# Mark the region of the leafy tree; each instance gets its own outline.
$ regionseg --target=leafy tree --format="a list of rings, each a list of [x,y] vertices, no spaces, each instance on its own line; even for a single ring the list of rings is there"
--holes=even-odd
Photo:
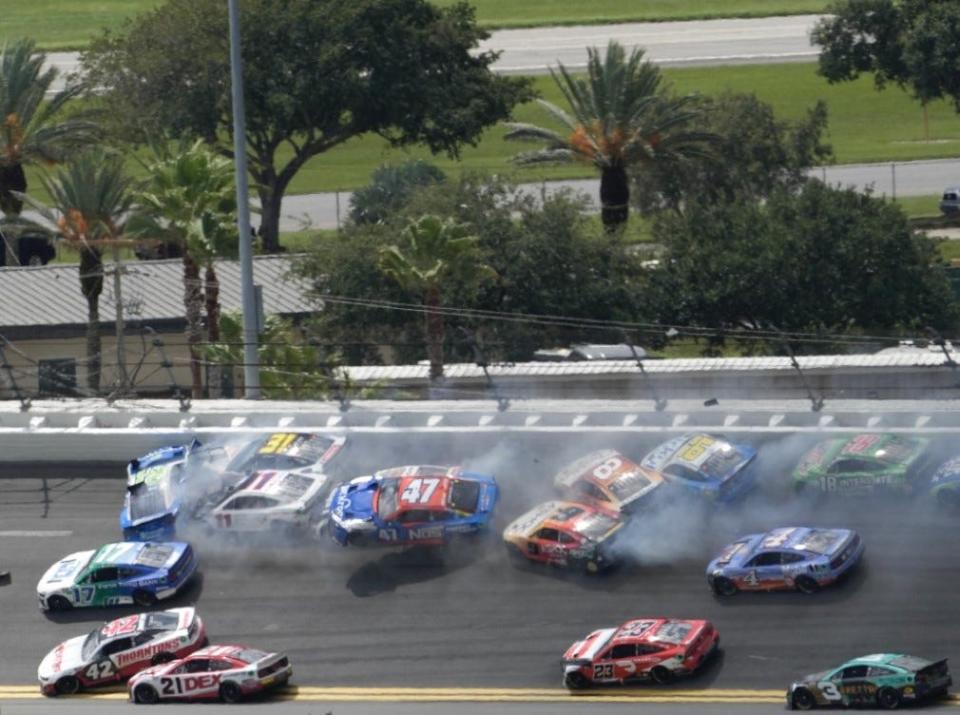
[[[215,257],[235,255],[237,249],[236,208],[235,189],[232,162],[213,154],[198,141],[173,153],[161,145],[156,145],[154,159],[145,164],[148,177],[146,185],[138,195],[138,213],[131,219],[130,230],[142,238],[175,243],[182,254],[184,300],[187,322],[186,334],[191,357],[192,394],[195,399],[203,396],[203,378],[198,347],[203,339],[201,313],[206,302],[208,341],[219,341],[219,291],[214,262]],[[205,270],[204,280],[200,278],[201,265]]]
[[[498,53],[470,53],[487,34],[476,26],[473,9],[464,2],[441,9],[424,0],[247,0],[241,6],[241,29],[245,79],[247,159],[262,206],[261,238],[267,251],[277,251],[281,200],[292,179],[308,160],[358,136],[374,132],[396,146],[422,142],[433,151],[457,156],[462,145],[475,143],[485,128],[508,117],[515,104],[531,98],[530,80],[496,76],[488,69]],[[152,11],[138,16],[118,34],[103,33],[83,55],[83,67],[120,127],[137,129],[147,122],[154,132],[202,138],[225,156],[232,156],[227,7],[221,0],[169,0]]]
[[[666,209],[680,211],[686,203],[729,202],[741,197],[762,199],[778,188],[795,189],[805,181],[810,167],[828,162],[832,157],[832,148],[822,140],[827,127],[827,108],[821,101],[809,110],[805,118],[793,122],[779,119],[775,115],[772,106],[753,95],[727,92],[717,96],[697,98],[699,113],[696,124],[701,131],[714,135],[713,156],[659,164],[633,178],[635,204],[644,214]]]
[[[825,334],[870,331],[918,330],[930,325],[944,330],[956,322],[956,306],[943,271],[936,270],[937,254],[931,241],[914,233],[899,206],[849,189],[830,188],[813,179],[796,192],[777,189],[765,203],[743,200],[730,204],[700,204],[688,206],[683,215],[664,215],[655,226],[655,238],[667,248],[661,268],[654,275],[662,322],[703,326],[720,330],[748,328],[767,329],[772,324],[785,331],[819,332]]]
[[[66,245],[80,255],[79,274],[81,290],[87,302],[88,314],[87,341],[87,387],[93,391],[99,391],[102,361],[101,352],[99,302],[104,280],[103,253],[105,248],[113,249],[115,264],[115,300],[119,310],[123,309],[119,289],[119,248],[132,242],[125,238],[125,222],[133,203],[133,181],[125,172],[123,157],[94,148],[78,155],[65,164],[53,177],[45,177],[42,182],[51,199],[51,206],[47,207],[21,194],[50,221],[55,223]],[[124,357],[121,351],[118,355],[118,372],[124,376],[125,364]],[[122,345],[122,320],[117,320],[118,345]]]
[[[330,390],[329,376],[335,365],[323,350],[305,339],[302,331],[290,321],[275,315],[267,315],[258,346],[259,372],[261,389],[265,399],[328,399]],[[206,359],[225,368],[243,364],[243,343],[242,320],[240,314],[228,313],[221,316],[220,325],[221,340],[202,346],[201,351]]]
[[[630,193],[628,171],[640,172],[657,163],[707,155],[711,136],[691,128],[697,114],[692,96],[674,97],[664,83],[659,66],[643,59],[644,51],[636,48],[627,58],[624,47],[611,40],[602,59],[597,48],[588,49],[587,78],[575,77],[562,65],[551,73],[572,113],[544,100],[537,100],[565,129],[565,134],[531,124],[511,123],[505,139],[543,141],[547,145],[540,150],[522,153],[515,158],[521,164],[551,163],[578,160],[593,164],[601,173],[600,194],[602,222],[612,231],[628,221]]]
[[[403,245],[391,245],[380,248],[379,261],[381,270],[404,290],[421,298],[426,309],[425,318],[431,380],[438,380],[443,377],[444,320],[440,312],[442,291],[445,282],[454,282],[462,285],[477,284],[495,276],[493,269],[483,262],[477,248],[477,237],[469,234],[467,225],[430,215],[426,215],[408,225],[402,235]]]
[[[873,72],[876,87],[881,90],[890,82],[908,90],[925,106],[934,99],[947,98],[953,102],[956,109],[960,113],[960,4],[952,1],[939,0],[840,0],[828,8],[831,15],[818,22],[812,33],[812,41],[822,47],[819,59],[819,72],[831,82],[850,81],[865,72]]]
[[[350,201],[350,219],[356,223],[382,223],[398,211],[411,196],[417,188],[442,182],[445,178],[444,172],[437,167],[418,159],[408,161],[397,166],[381,166],[373,172],[370,184],[354,192]]]

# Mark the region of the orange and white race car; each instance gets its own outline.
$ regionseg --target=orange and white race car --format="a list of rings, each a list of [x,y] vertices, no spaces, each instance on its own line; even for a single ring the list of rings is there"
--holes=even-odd
[[[700,668],[719,647],[719,634],[709,621],[659,618],[632,619],[617,628],[598,629],[569,647],[563,657],[564,683],[569,689],[581,689],[594,684],[621,683],[649,680],[662,684],[669,682],[676,676],[689,674]]]
[[[566,466],[556,474],[554,481],[555,485],[565,497],[572,500],[594,504],[604,508],[617,510],[623,513],[634,513],[650,503],[656,491],[664,485],[666,480],[659,472],[640,466],[615,450],[606,449],[592,452]]]
[[[528,560],[592,573],[596,573],[614,564],[617,559],[614,544],[614,537],[626,523],[618,513],[605,510],[587,504],[559,501],[553,501],[539,505],[514,521],[504,529],[503,536],[509,555],[519,561]]]

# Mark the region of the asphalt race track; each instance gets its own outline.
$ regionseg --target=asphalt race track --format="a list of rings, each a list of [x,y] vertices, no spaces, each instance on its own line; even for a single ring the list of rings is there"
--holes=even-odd
[[[172,606],[196,603],[213,642],[241,642],[289,653],[295,669],[295,688],[251,706],[277,713],[447,713],[454,707],[465,713],[574,713],[667,712],[753,713],[782,712],[782,692],[793,678],[872,651],[902,651],[930,658],[948,657],[959,665],[957,515],[944,514],[922,499],[887,502],[815,504],[788,497],[788,471],[806,443],[792,438],[765,444],[761,451],[761,489],[739,507],[705,514],[692,507],[651,519],[637,535],[637,560],[606,576],[586,578],[537,567],[516,570],[508,562],[497,534],[439,559],[422,553],[340,549],[326,542],[278,543],[240,546],[196,541],[203,574],[188,592],[167,603]],[[13,581],[0,589],[0,713],[115,712],[131,708],[118,688],[96,698],[43,699],[36,689],[36,667],[44,653],[61,641],[135,609],[84,609],[46,616],[36,608],[35,585],[45,567],[68,553],[119,539],[117,515],[123,492],[123,465],[0,466],[0,570],[10,570]],[[560,685],[559,657],[570,643],[595,628],[649,615],[711,618],[719,629],[724,652],[699,675],[670,686],[603,689],[572,697]],[[742,594],[717,601],[706,588],[704,566],[716,549],[740,533],[793,524],[852,527],[860,531],[868,548],[865,562],[844,583],[818,594]],[[388,464],[462,462],[496,472],[502,491],[497,526],[551,494],[550,475],[560,462],[598,446],[579,439],[517,436],[492,452],[473,456],[469,441],[425,437],[403,454],[378,455],[376,446],[352,444],[344,470],[349,477]],[[652,443],[613,445],[638,458]],[[185,712],[209,706],[180,706]]]

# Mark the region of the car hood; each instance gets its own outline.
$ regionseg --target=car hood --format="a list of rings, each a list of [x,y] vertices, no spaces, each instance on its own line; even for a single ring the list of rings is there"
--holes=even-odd
[[[75,671],[83,664],[82,647],[87,636],[77,636],[62,643],[48,653],[41,662],[38,668],[38,678],[42,681],[48,681],[61,674]]]
[[[351,519],[371,519],[373,512],[373,500],[379,483],[373,478],[361,478],[341,486],[334,490],[330,498],[330,509],[333,517],[341,521]]]
[[[93,550],[73,553],[53,564],[42,576],[37,587],[38,593],[46,593],[58,590],[73,584],[77,576],[89,562],[95,552]]]

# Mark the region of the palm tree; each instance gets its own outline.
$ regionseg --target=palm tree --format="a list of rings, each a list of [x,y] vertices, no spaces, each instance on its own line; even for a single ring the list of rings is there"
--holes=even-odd
[[[203,339],[201,313],[205,303],[208,329],[207,340],[211,343],[219,342],[219,292],[214,263],[215,257],[235,254],[238,246],[233,165],[229,160],[215,155],[198,141],[191,145],[180,147],[177,153],[171,153],[162,143],[154,146],[154,160],[144,165],[148,174],[148,184],[138,197],[139,209],[130,222],[131,231],[137,235],[176,244],[182,253],[185,309],[187,321],[187,340],[191,355],[192,395],[196,398],[202,397],[203,384],[199,346]],[[199,279],[201,265],[205,270],[204,280]]]
[[[628,172],[656,162],[709,156],[708,149],[712,136],[692,129],[692,123],[699,114],[692,106],[693,96],[674,97],[664,83],[659,67],[643,59],[644,51],[636,48],[626,59],[624,47],[611,40],[602,59],[597,48],[588,48],[587,78],[573,77],[561,63],[557,72],[551,68],[551,73],[571,110],[572,114],[547,101],[537,100],[568,131],[562,134],[546,128],[524,123],[510,123],[505,139],[546,141],[545,148],[519,154],[514,159],[521,164],[553,163],[577,160],[593,164],[601,173],[600,197],[602,222],[608,230],[615,230],[628,221],[630,194]]]
[[[26,199],[50,221],[56,224],[66,245],[80,254],[79,274],[81,290],[87,302],[88,314],[87,337],[87,387],[94,392],[99,390],[102,361],[100,332],[99,303],[104,278],[103,251],[108,247],[112,249],[115,262],[115,301],[117,306],[118,372],[122,384],[125,373],[125,357],[122,350],[122,301],[120,293],[120,247],[131,243],[124,235],[125,221],[133,200],[133,181],[125,174],[123,157],[93,148],[69,160],[53,177],[44,177],[43,184],[51,200],[51,206],[47,207],[20,193],[15,194],[17,199]]]
[[[440,309],[443,288],[449,283],[456,282],[460,285],[475,285],[496,275],[495,271],[482,260],[477,247],[478,237],[468,234],[468,227],[449,219],[444,220],[432,215],[426,215],[406,226],[402,234],[404,246],[393,245],[381,248],[379,258],[380,269],[404,290],[420,296],[426,309],[425,320],[430,366],[430,379],[436,381],[443,377],[444,322]]]
[[[84,114],[64,115],[64,109],[82,90],[82,85],[72,85],[56,93],[49,101],[44,101],[59,73],[53,68],[43,70],[46,54],[36,52],[34,41],[22,39],[0,48],[0,208],[7,217],[17,217],[22,210],[23,203],[13,192],[25,193],[28,187],[23,165],[31,163],[49,164],[62,162],[76,149],[96,142],[100,137],[99,127]]]

